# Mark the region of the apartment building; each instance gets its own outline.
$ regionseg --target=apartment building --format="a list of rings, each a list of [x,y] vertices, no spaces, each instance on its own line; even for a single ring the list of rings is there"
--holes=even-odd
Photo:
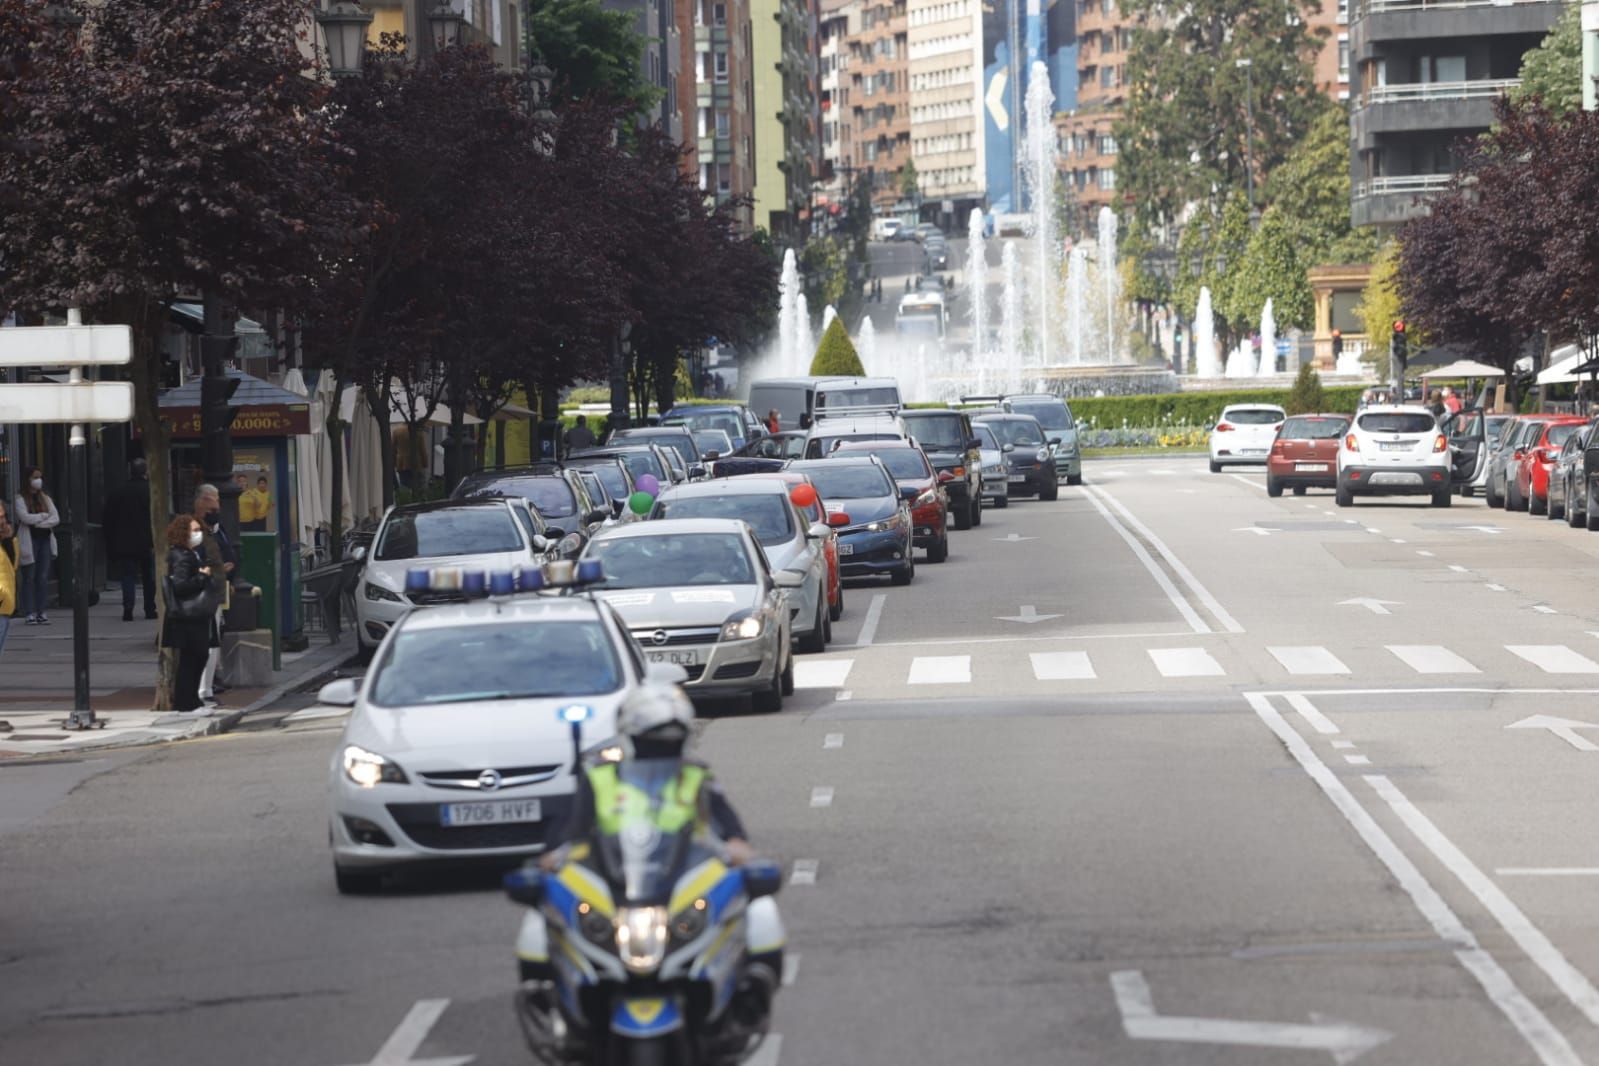
[[[453,7],[463,16],[460,34],[461,43],[488,46],[501,66],[514,67],[524,62],[523,43],[525,3],[521,0],[458,0]],[[413,54],[431,55],[432,33],[427,14],[439,5],[428,0],[364,0],[362,7],[374,17],[367,30],[367,40],[375,46],[386,32],[405,35]]]
[[[749,0],[681,0],[677,16],[684,74],[678,82],[678,107],[684,121],[685,168],[698,179],[700,189],[720,203],[753,195],[755,184],[754,159],[754,92],[751,74],[752,36]],[[752,210],[745,208],[743,222],[753,226]]]
[[[1362,0],[1353,12],[1349,28],[1354,100],[1351,115],[1352,221],[1357,225],[1395,226],[1425,210],[1422,198],[1445,187],[1458,166],[1458,143],[1491,127],[1495,100],[1517,84],[1522,58],[1551,29],[1564,5],[1556,0],[1454,0],[1445,7],[1426,0]]]
[[[980,0],[909,0],[907,11],[908,69],[910,88],[910,147],[923,203],[949,204],[954,218],[944,220],[946,226],[983,203],[986,188],[982,91],[983,10]]]
[[[1127,57],[1130,50],[1134,23],[1120,12],[1114,0],[1076,0],[1077,67],[1076,108],[1058,113],[1056,122],[1062,172],[1074,193],[1078,216],[1071,228],[1077,233],[1091,228],[1100,207],[1119,205],[1116,183],[1117,146],[1113,130],[1125,99]]]
[[[884,210],[892,209],[900,200],[900,172],[912,158],[907,0],[862,0],[859,29],[848,40],[849,87],[857,165],[871,170],[874,206]]]
[[[660,101],[655,112],[640,119],[641,123],[656,125],[676,142],[683,142],[685,116],[679,111],[680,83],[683,76],[683,44],[674,5],[690,5],[694,0],[603,0],[603,6],[610,10],[632,14],[635,19],[635,30],[645,42],[640,55],[640,70],[645,82],[660,91]]]
[[[841,203],[847,199],[856,162],[849,78],[849,39],[859,28],[861,0],[823,0],[820,9],[819,32],[819,90],[821,177],[822,193],[830,203]]]
[[[801,243],[809,213],[814,164],[817,156],[816,0],[750,0],[753,107],[754,222],[785,243]]]

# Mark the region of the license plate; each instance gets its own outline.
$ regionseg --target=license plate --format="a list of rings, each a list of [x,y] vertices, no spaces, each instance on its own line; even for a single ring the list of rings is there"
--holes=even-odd
[[[1327,472],[1329,469],[1329,464],[1321,463],[1306,463],[1303,462],[1294,464],[1297,472]]]
[[[1380,442],[1380,450],[1393,452],[1396,451],[1408,451],[1412,449],[1412,444],[1408,442]]]
[[[1024,483],[1027,479],[1027,475],[1021,475],[1013,474],[1008,476],[1008,481],[1011,483]]]
[[[855,548],[854,544],[844,543],[838,544],[838,554],[841,556],[850,556],[854,554]]]
[[[1247,455],[1265,455],[1268,449],[1260,448],[1245,448],[1240,450],[1240,454]]]
[[[655,663],[666,663],[684,666],[700,665],[700,653],[696,650],[652,650],[647,652],[648,661]]]
[[[448,827],[534,822],[541,820],[541,802],[538,798],[489,802],[440,804],[440,825]]]

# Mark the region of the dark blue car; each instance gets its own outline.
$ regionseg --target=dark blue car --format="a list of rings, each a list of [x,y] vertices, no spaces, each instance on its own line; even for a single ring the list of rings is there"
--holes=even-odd
[[[895,585],[908,585],[914,577],[913,528],[908,499],[877,456],[866,455],[791,462],[787,469],[807,474],[831,513],[847,513],[849,522],[837,530],[840,573],[844,578],[889,575]]]

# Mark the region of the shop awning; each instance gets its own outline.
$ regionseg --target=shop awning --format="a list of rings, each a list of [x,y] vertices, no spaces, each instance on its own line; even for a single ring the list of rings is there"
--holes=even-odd
[[[236,369],[228,368],[226,376],[241,382],[229,402],[240,409],[230,430],[234,437],[269,437],[302,435],[310,432],[309,405],[307,398]],[[161,414],[172,421],[174,437],[181,439],[197,439],[201,432],[201,378],[196,377],[177,388],[161,392],[158,402]]]
[[[1502,377],[1506,375],[1502,369],[1483,363],[1468,359],[1464,359],[1427,371],[1421,375],[1423,380],[1431,378],[1475,378]]]
[[[1537,375],[1537,383],[1541,385],[1578,383],[1588,371],[1577,371],[1578,366],[1587,360],[1587,356],[1578,345],[1572,344],[1555,349],[1551,354],[1549,366]]]

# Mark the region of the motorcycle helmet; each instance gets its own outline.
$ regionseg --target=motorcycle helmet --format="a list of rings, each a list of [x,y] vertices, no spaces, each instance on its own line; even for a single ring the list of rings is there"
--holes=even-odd
[[[631,741],[636,758],[682,757],[692,732],[695,711],[692,703],[677,685],[645,684],[631,692],[623,701],[618,711],[617,730]]]

